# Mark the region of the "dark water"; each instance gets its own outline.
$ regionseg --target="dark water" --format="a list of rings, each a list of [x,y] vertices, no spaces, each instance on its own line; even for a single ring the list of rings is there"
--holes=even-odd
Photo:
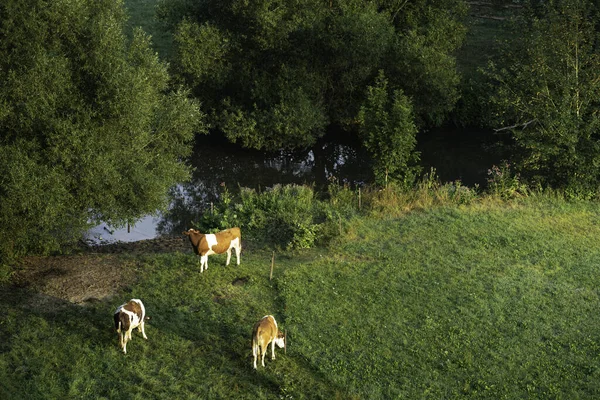
[[[488,171],[493,165],[498,165],[508,155],[503,152],[503,138],[495,135],[491,132],[473,129],[443,128],[420,134],[418,138],[418,149],[421,153],[421,163],[426,173],[433,167],[442,182],[448,182],[460,180],[462,184],[472,187],[476,185],[483,187],[487,185]]]
[[[373,180],[368,156],[358,143],[339,137],[324,139],[311,148],[301,151],[266,152],[250,150],[209,138],[200,137],[189,160],[194,170],[191,181],[179,184],[171,190],[172,200],[169,210],[165,213],[145,217],[128,230],[124,229],[115,229],[102,224],[89,231],[88,240],[97,243],[123,241],[134,241],[153,238],[157,236],[177,234],[189,228],[202,212],[218,199],[224,188],[234,193],[241,187],[263,190],[278,184],[313,184],[317,190],[323,189],[331,180],[354,185],[359,185]]]
[[[271,153],[245,149],[210,138],[200,137],[189,160],[194,169],[191,181],[179,184],[170,191],[173,199],[168,212],[153,216],[146,216],[129,229],[113,229],[104,225],[99,225],[90,231],[88,237],[91,242],[101,243],[119,241],[134,241],[153,238],[157,236],[178,234],[192,226],[204,210],[208,209],[211,203],[216,201],[225,187],[234,194],[240,186],[261,190],[277,184],[313,184],[316,190],[322,190],[332,180],[353,185],[359,185],[372,181],[370,161],[366,152],[357,141],[340,136],[330,136],[309,149],[291,152],[283,151]],[[485,132],[445,129],[419,134],[418,149],[421,153],[423,172],[428,172],[433,167],[443,182],[459,180],[465,185],[485,185],[487,170],[501,160],[501,153],[494,137]]]

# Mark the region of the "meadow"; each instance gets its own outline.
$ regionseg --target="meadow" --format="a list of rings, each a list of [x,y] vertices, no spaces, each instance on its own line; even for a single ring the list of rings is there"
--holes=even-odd
[[[246,242],[241,265],[224,267],[225,256],[210,256],[208,272],[198,273],[198,260],[190,252],[117,256],[116,260],[132,277],[126,286],[112,296],[82,305],[54,299],[55,307],[42,307],[49,300],[27,288],[4,284],[0,293],[0,399],[270,398],[382,399],[393,398],[491,398],[598,398],[600,394],[599,298],[600,274],[600,214],[596,202],[569,202],[548,196],[507,201],[477,201],[467,205],[434,206],[397,215],[352,217],[347,231],[324,247],[276,252],[273,279],[269,280],[272,251]],[[277,348],[274,362],[267,357],[266,368],[252,369],[251,336],[252,325],[265,314],[273,314],[289,337],[287,353]],[[126,356],[120,352],[111,316],[118,305],[131,298],[142,298],[152,319],[146,324],[147,342],[135,331]]]
[[[461,399],[587,399],[600,398],[600,318],[599,314],[600,252],[600,212],[596,201],[568,201],[549,195],[520,196],[519,191],[496,186],[496,197],[475,199],[472,191],[455,183],[435,192],[445,198],[420,196],[418,190],[395,198],[380,197],[363,205],[372,212],[332,212],[329,233],[340,231],[332,240],[309,249],[291,250],[276,249],[273,279],[268,279],[273,249],[245,238],[241,266],[224,267],[225,256],[210,256],[208,272],[199,274],[198,260],[189,250],[157,254],[124,253],[113,257],[94,255],[117,265],[127,278],[125,285],[106,297],[86,302],[71,302],[14,282],[0,283],[0,399],[286,399]],[[287,353],[277,348],[274,362],[267,357],[266,368],[252,369],[251,332],[253,324],[266,314],[273,314],[289,338]],[[120,351],[112,319],[115,308],[131,298],[142,298],[151,319],[146,326],[147,342],[135,331],[126,356]],[[167,60],[172,45],[170,36],[162,33],[153,19],[155,0],[127,0],[131,12],[130,27],[141,25],[151,34],[158,53]],[[488,38],[499,34],[496,21],[474,26],[468,38],[473,48],[487,49]],[[288,215],[304,229],[306,243],[312,244],[312,224]],[[466,70],[475,70],[484,60],[474,59],[461,65]],[[389,204],[402,204],[390,212]]]

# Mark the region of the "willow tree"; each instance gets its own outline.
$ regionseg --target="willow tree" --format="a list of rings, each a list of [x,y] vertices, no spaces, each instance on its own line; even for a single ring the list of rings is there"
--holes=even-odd
[[[417,120],[424,124],[439,124],[458,99],[458,78],[453,53],[463,40],[465,29],[460,21],[466,9],[462,0],[447,0],[436,2],[424,0],[412,1],[382,0],[369,2],[354,0],[329,1],[303,0],[298,1],[264,0],[250,2],[237,0],[209,0],[198,2],[183,0],[162,0],[159,14],[174,33],[177,49],[173,64],[180,78],[190,86],[209,112],[211,126],[221,131],[230,140],[252,148],[267,149],[309,146],[331,126],[340,126],[348,130],[356,128],[356,117],[363,102],[367,87],[372,85],[380,70],[385,70],[391,88],[403,90],[412,99]]]
[[[600,69],[599,36],[600,18],[597,1],[583,0],[565,0],[546,2],[532,2],[525,13],[515,22],[513,40],[504,48],[502,62],[491,64],[488,73],[493,83],[494,124],[498,130],[510,132],[517,146],[518,164],[523,172],[532,180],[542,184],[566,189],[575,195],[588,196],[598,191],[600,182],[600,82],[598,75]]]
[[[202,117],[197,103],[189,99],[185,90],[170,90],[167,70],[151,49],[148,36],[138,30],[129,42],[122,33],[126,17],[122,3],[111,0],[33,0],[5,0],[0,5],[0,151],[0,256],[23,254],[28,251],[44,252],[57,249],[63,243],[78,237],[88,224],[102,220],[117,226],[130,222],[164,205],[168,188],[189,175],[182,159],[190,152],[193,132],[203,130]]]

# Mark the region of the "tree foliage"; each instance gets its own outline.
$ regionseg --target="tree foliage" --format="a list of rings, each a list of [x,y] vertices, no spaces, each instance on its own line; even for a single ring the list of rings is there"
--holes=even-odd
[[[7,0],[0,4],[0,150],[0,255],[19,254],[29,250],[40,251],[54,250],[63,242],[77,237],[88,224],[102,220],[115,225],[121,225],[163,206],[169,186],[187,177],[188,171],[181,159],[190,152],[194,130],[204,129],[198,104],[183,90],[169,90],[169,76],[166,68],[151,49],[148,36],[137,30],[128,44],[122,29],[126,17],[121,3],[113,0],[34,0]]]
[[[427,1],[421,0],[408,2],[395,0],[361,1],[353,0],[327,1],[303,0],[299,1],[263,0],[251,2],[239,0],[207,0],[202,2],[162,0],[159,15],[175,34],[177,54],[174,64],[181,79],[193,87],[194,93],[209,110],[211,125],[220,130],[232,141],[248,147],[270,149],[311,145],[331,125],[353,128],[368,85],[372,85],[380,69],[385,71],[391,87],[402,90],[413,99],[415,114],[421,124],[439,124],[458,99],[458,79],[453,52],[463,41],[465,30],[461,21],[466,9],[462,0]]]
[[[364,104],[361,108],[358,119],[361,125],[360,131],[365,146],[372,156],[376,183],[387,186],[388,180],[398,181],[406,186],[413,184],[421,168],[417,166],[419,159],[419,153],[415,151],[417,127],[414,122],[413,108],[410,99],[400,90],[395,90],[391,96],[388,92],[388,81],[381,71],[374,86],[368,88],[368,93]]]
[[[509,128],[520,151],[519,164],[525,175],[541,184],[565,188],[577,195],[583,195],[597,191],[600,177],[600,81],[597,76],[600,66],[598,33],[600,21],[597,2],[588,0],[564,0],[545,2],[532,2],[523,16],[515,22],[513,39],[503,50],[503,63],[492,64],[488,70],[494,86],[492,101],[495,111],[493,118],[497,127]]]

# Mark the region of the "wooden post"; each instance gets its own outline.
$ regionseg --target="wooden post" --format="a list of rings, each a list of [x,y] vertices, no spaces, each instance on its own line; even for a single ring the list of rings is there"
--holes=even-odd
[[[386,167],[385,176],[385,187],[387,191],[388,185],[388,170]]]
[[[274,263],[275,251],[273,251],[271,264],[270,271],[270,280],[272,280],[274,265]]]

